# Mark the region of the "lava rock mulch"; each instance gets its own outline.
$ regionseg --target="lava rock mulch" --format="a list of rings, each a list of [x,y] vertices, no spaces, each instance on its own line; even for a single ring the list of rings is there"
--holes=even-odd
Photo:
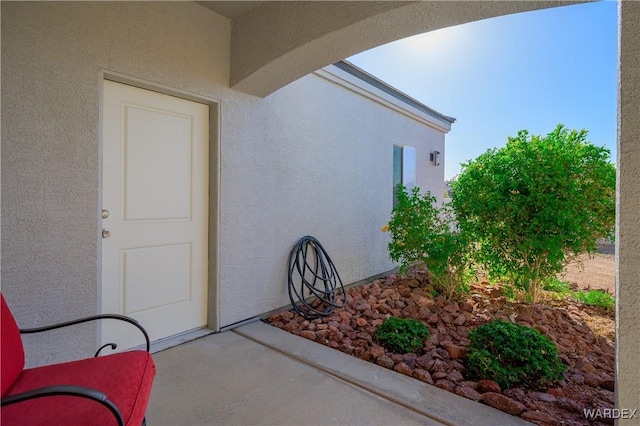
[[[324,318],[307,320],[293,311],[280,312],[267,319],[270,324],[292,333],[338,350],[464,397],[482,403],[540,425],[590,425],[613,424],[613,420],[600,418],[587,418],[584,410],[614,409],[614,376],[615,350],[613,341],[589,328],[586,319],[589,310],[577,301],[564,301],[556,306],[507,302],[499,290],[486,284],[472,284],[470,293],[460,301],[448,301],[441,297],[432,297],[425,289],[429,285],[425,272],[415,271],[408,276],[393,275],[347,290],[347,304]],[[568,367],[563,379],[555,387],[536,391],[518,388],[503,389],[494,381],[477,379],[466,375],[466,355],[469,342],[467,337],[470,330],[497,318],[536,328],[556,344],[560,358]],[[418,319],[426,324],[431,334],[419,354],[410,353],[402,354],[390,353],[373,341],[372,336],[379,325],[389,316]],[[604,322],[613,322],[612,314],[602,314]]]

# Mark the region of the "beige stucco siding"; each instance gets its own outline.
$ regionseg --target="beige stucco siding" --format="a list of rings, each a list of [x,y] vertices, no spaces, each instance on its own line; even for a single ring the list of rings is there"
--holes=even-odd
[[[259,6],[234,21],[232,32],[231,84],[235,89],[260,96],[265,96],[292,81],[323,66],[372,48],[413,35],[486,18],[567,4],[571,1],[456,1],[393,1],[343,2],[309,1],[291,2],[264,2]]]
[[[640,215],[640,14],[640,2],[625,1],[620,3],[620,46],[618,126],[618,193],[617,216],[617,269],[616,273],[617,319],[617,408],[624,409],[640,409],[640,226],[638,222]],[[623,425],[631,424],[640,425],[640,413],[633,420],[619,421]]]
[[[443,166],[433,168],[428,161],[431,150],[444,151],[444,133],[317,75],[308,75],[263,100],[228,88],[230,21],[194,3],[100,3],[82,2],[2,3],[2,235],[2,288],[23,328],[94,314],[99,310],[101,255],[100,251],[101,161],[101,99],[102,73],[115,73],[219,102],[220,180],[213,165],[212,195],[219,198],[219,221],[219,280],[212,274],[212,291],[219,287],[219,306],[212,306],[221,327],[288,304],[286,288],[286,267],[289,251],[297,239],[307,234],[316,235],[332,256],[345,284],[392,269],[386,248],[387,237],[379,228],[388,220],[392,202],[392,144],[412,146],[417,149],[418,185],[425,189],[437,184],[436,194],[442,196]],[[92,325],[26,338],[30,366],[85,355],[96,347],[97,328]]]
[[[264,306],[263,312],[285,305],[289,301],[285,289],[289,250],[301,236],[312,235],[319,239],[334,261],[345,284],[392,269],[386,246],[389,237],[379,230],[388,220],[392,205],[392,166],[393,144],[413,146],[417,151],[418,186],[425,190],[434,186],[442,199],[444,166],[434,167],[429,163],[429,153],[435,149],[444,152],[444,133],[403,115],[312,73],[281,89],[262,101],[253,104],[250,114],[229,118],[227,145],[223,142],[223,187],[221,251],[221,305],[222,323],[232,323],[246,318],[248,312],[260,312],[251,306]]]
[[[2,2],[2,274],[2,290],[10,302],[22,327],[34,326],[96,313],[98,308],[99,244],[99,196],[101,70],[110,70],[182,90],[217,98],[228,96],[229,43],[230,25],[228,20],[193,3],[71,2]],[[47,337],[26,337],[29,362],[38,364],[68,357],[86,356],[96,345],[96,328],[89,325],[72,330],[47,333]]]
[[[242,154],[259,146],[266,129],[278,122],[260,99],[229,91],[230,22],[194,3],[2,2],[2,291],[9,299],[23,327],[94,313],[97,309],[98,247],[100,92],[100,70],[110,70],[221,101],[221,140],[222,172],[237,168],[236,177],[250,172],[255,167],[267,167],[254,155],[249,163]],[[252,93],[269,93],[317,67],[384,42],[439,27],[497,15],[559,4],[534,2],[417,2],[374,17],[385,25],[372,25],[355,9],[346,32],[330,26],[317,34],[325,14],[319,11],[307,27],[318,36],[314,39],[296,38],[301,44],[279,49],[292,35],[290,25],[276,26],[271,35],[255,29],[274,17],[262,11],[234,23],[236,86]],[[640,3],[626,0],[621,7],[619,127],[618,250],[618,407],[632,409],[640,405],[638,346],[640,331],[638,324],[640,277],[638,221],[640,161],[638,150],[639,59]],[[76,333],[52,333],[31,343],[30,353],[42,352],[36,363],[50,362],[64,356],[83,356],[95,345],[95,329],[83,326]],[[254,236],[268,227],[268,220],[261,218],[263,226],[252,224],[255,230],[244,238],[230,234],[239,230],[222,228],[221,241],[244,247],[260,246],[267,251],[256,251],[244,267],[267,270],[261,274],[250,272],[241,277],[260,280],[254,286],[264,285],[264,276],[273,281],[283,255],[264,269],[269,243]],[[230,192],[234,187],[223,179],[221,191],[221,223],[234,223],[232,216],[248,202],[254,208],[264,205],[267,195],[245,184],[246,193]],[[246,284],[229,280],[244,266],[232,261],[221,286]],[[233,311],[241,309],[232,291],[222,295]],[[280,203],[281,215],[293,215],[289,206]],[[233,126],[249,122],[258,123],[241,130]],[[272,45],[271,57],[256,52],[267,48]],[[225,317],[226,322],[240,316],[236,311]],[[333,240],[323,241],[333,254]],[[246,203],[233,208],[226,202],[240,202]],[[426,13],[415,14],[413,8],[424,8]],[[639,417],[623,424],[640,424]],[[282,8],[284,4],[263,7]]]

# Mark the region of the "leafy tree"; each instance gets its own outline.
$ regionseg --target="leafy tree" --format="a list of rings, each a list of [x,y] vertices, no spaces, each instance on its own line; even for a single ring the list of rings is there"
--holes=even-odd
[[[466,284],[469,273],[469,260],[467,248],[469,241],[464,234],[455,229],[455,221],[453,213],[450,207],[446,205],[441,208],[436,207],[436,198],[429,193],[422,195],[417,187],[409,194],[404,187],[400,186],[397,192],[397,203],[392,212],[392,217],[389,223],[382,230],[391,232],[391,241],[388,246],[391,259],[401,262],[401,270],[405,271],[411,266],[426,266],[431,274],[437,291],[450,298]]]
[[[453,188],[452,204],[455,210],[460,229],[471,234],[477,243],[475,256],[493,277],[510,277],[515,286],[527,290],[531,301],[536,301],[544,280],[553,276],[578,254],[596,250],[596,239],[612,235],[615,222],[615,167],[610,162],[610,151],[604,147],[597,147],[587,141],[587,131],[568,130],[562,124],[546,136],[530,136],[526,130],[519,131],[517,137],[510,137],[505,147],[498,149],[490,149],[476,159],[464,164],[462,171]]]

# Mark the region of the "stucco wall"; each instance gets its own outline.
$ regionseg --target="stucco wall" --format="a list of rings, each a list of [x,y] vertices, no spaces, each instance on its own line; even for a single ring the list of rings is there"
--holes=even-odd
[[[399,144],[417,148],[418,185],[424,188],[443,184],[443,166],[435,168],[427,161],[433,148],[444,153],[444,134],[315,75],[309,75],[263,100],[228,89],[230,21],[194,3],[87,3],[2,3],[2,219],[2,287],[21,327],[29,327],[94,314],[99,310],[100,260],[100,109],[101,71],[108,71],[220,101],[219,264],[219,326],[224,326],[287,304],[286,265],[290,248],[304,234],[316,235],[332,256],[345,284],[392,269],[386,250],[387,235],[379,229],[388,220],[392,202],[392,145]],[[26,338],[30,366],[85,355],[95,348],[96,327],[90,325]]]
[[[98,307],[99,209],[100,115],[101,70],[111,70],[175,88],[216,98],[232,95],[237,98],[249,97],[224,89],[228,84],[230,22],[194,3],[142,2],[2,2],[2,253],[2,290],[15,312],[20,326],[29,327],[96,313]],[[96,343],[96,327],[88,325],[24,339],[29,348],[28,364],[38,364],[87,355]]]
[[[481,19],[573,3],[573,1],[476,1],[431,1],[356,1],[338,2],[316,1],[286,2],[264,2],[247,14],[235,20],[232,29],[231,85],[238,90],[264,97],[290,82],[319,68],[355,54],[399,39],[445,27],[457,25]]]
[[[24,327],[96,312],[97,303],[98,187],[99,138],[99,70],[104,68],[222,100],[222,172],[244,165],[241,153],[260,142],[268,112],[261,100],[228,91],[228,57],[230,25],[228,21],[192,3],[2,3],[2,287]],[[627,1],[622,5],[619,156],[618,303],[618,389],[619,407],[632,409],[640,406],[638,347],[640,340],[638,292],[640,288],[639,232],[638,228],[640,157],[637,153],[640,137],[639,96],[640,3]],[[42,363],[57,359],[63,351],[83,356],[95,343],[95,330],[87,329],[77,333],[50,333],[48,339],[34,342],[35,350],[45,352]],[[337,47],[345,41],[353,53],[372,46],[370,31],[388,31],[385,42],[400,36],[392,23],[380,28],[369,26],[345,35],[318,38]],[[246,248],[252,246],[270,247],[268,240],[254,241],[257,230],[242,236],[227,235],[223,227],[221,240]],[[484,13],[470,11],[467,20],[496,15],[496,3],[475,3]],[[235,195],[231,200],[255,203],[264,196],[258,191]],[[221,222],[227,223],[236,210],[223,205]],[[262,124],[234,132],[229,123],[239,125],[254,121]],[[313,57],[323,45],[302,46]],[[283,54],[287,64],[295,65],[300,56]],[[224,199],[231,187],[223,182],[220,196]],[[284,80],[290,81],[302,73],[294,69]],[[259,280],[257,287],[263,283],[263,277],[248,275],[242,277]],[[257,253],[251,261],[260,266],[263,261]],[[259,158],[253,158],[256,167],[266,167]],[[335,54],[320,66],[345,55]],[[256,76],[256,80],[273,81],[267,76]],[[282,215],[293,217],[294,212],[283,210]],[[243,267],[238,262],[232,265],[237,271]],[[250,56],[254,47],[240,54]],[[323,242],[332,251],[332,241]],[[434,19],[448,19],[438,14]]]
[[[289,250],[301,236],[312,235],[319,239],[332,258],[345,284],[393,269],[386,247],[388,236],[379,230],[387,222],[392,206],[393,144],[416,147],[418,184],[424,190],[435,187],[434,193],[442,193],[444,166],[434,167],[429,164],[429,154],[434,148],[444,152],[444,134],[313,74],[294,82],[253,105],[250,116],[229,117],[227,139],[223,141],[223,187],[221,259],[221,290],[222,324],[231,323],[246,318],[248,312],[260,313],[289,304],[285,288]],[[258,311],[251,306],[263,306]]]
[[[616,240],[617,244],[617,336],[617,409],[640,409],[640,238],[640,228],[638,221],[640,214],[640,25],[640,2],[625,1],[620,3],[620,21],[619,32],[621,39],[620,46],[618,132],[618,200],[617,211],[618,219]],[[631,424],[640,425],[640,412],[634,419],[620,421],[621,424]]]

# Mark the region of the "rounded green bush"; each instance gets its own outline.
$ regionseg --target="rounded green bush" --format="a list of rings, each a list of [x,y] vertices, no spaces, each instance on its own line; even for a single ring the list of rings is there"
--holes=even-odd
[[[541,334],[535,329],[499,320],[495,320],[490,323],[478,327],[469,333],[470,344],[467,358],[469,375],[480,378],[494,380],[503,388],[509,388],[522,386],[532,388],[544,388],[553,384],[562,378],[562,374],[567,368],[558,357],[557,348],[549,338]]]
[[[429,331],[424,323],[409,318],[405,319],[396,317],[389,317],[380,325],[374,334],[373,339],[380,344],[386,349],[391,352],[402,354],[416,351],[422,348],[423,340],[429,338]]]

